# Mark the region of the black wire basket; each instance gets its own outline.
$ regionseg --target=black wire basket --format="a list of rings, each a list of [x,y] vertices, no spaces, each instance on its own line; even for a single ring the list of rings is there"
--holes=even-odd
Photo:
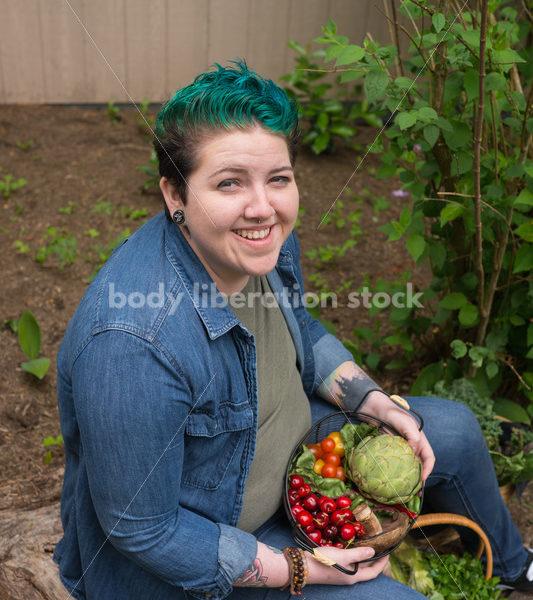
[[[290,483],[289,478],[293,464],[302,452],[302,445],[317,444],[331,433],[336,431],[340,431],[346,423],[359,424],[363,423],[376,426],[378,430],[378,435],[400,435],[393,426],[377,418],[362,412],[347,413],[343,412],[336,412],[326,416],[313,425],[296,445],[289,459],[286,471],[283,492],[283,501],[286,514],[292,528],[292,534],[297,544],[304,549],[311,551],[321,546],[308,536],[293,514],[289,498]],[[401,512],[408,515],[408,525],[401,538],[393,543],[390,548],[382,549],[371,558],[360,562],[366,562],[376,560],[393,552],[401,543],[411,529],[421,511],[423,496],[423,485],[420,493],[420,503],[418,512],[414,514],[399,507],[392,509],[383,505],[383,510],[390,510],[393,517],[394,511]],[[355,574],[358,568],[356,564],[354,570],[349,570],[337,564],[331,565],[346,574]],[[365,543],[365,538],[363,538],[355,545],[373,545]],[[419,420],[421,431],[423,422],[420,416],[412,411]],[[353,488],[358,491],[354,483]],[[405,524],[405,517],[402,518]]]

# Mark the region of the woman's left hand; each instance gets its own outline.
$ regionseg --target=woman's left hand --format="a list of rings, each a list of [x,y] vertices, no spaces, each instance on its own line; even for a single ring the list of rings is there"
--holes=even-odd
[[[377,417],[393,426],[400,434],[406,438],[409,444],[422,464],[422,480],[425,481],[433,469],[435,462],[435,457],[432,449],[423,431],[419,431],[419,425],[415,418],[397,405],[385,394],[378,391],[370,393],[365,401],[362,411]]]

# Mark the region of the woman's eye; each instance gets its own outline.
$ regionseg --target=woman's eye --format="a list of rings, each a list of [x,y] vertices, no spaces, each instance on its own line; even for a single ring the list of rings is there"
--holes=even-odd
[[[218,184],[217,188],[220,189],[227,189],[233,187],[233,186],[238,184],[238,180],[234,179],[226,179]]]
[[[282,183],[282,184],[291,182],[290,181],[290,178],[286,176],[276,176],[271,179],[271,181],[274,183]]]

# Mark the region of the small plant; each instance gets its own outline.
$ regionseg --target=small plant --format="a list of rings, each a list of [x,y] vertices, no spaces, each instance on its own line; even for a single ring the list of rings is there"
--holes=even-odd
[[[20,346],[22,350],[29,360],[21,363],[22,369],[42,380],[50,366],[50,359],[46,357],[39,357],[41,345],[41,330],[37,321],[30,311],[25,310],[20,319],[18,325],[18,335]]]
[[[109,243],[100,246],[96,245],[91,246],[92,253],[87,258],[88,262],[96,263],[96,267],[88,278],[90,282],[96,275],[105,263],[115,248],[125,239],[130,235],[130,230],[126,229]]]
[[[100,201],[95,204],[91,210],[92,213],[95,213],[103,215],[111,215],[113,212],[113,207],[110,202],[104,201]]]
[[[27,152],[32,148],[34,144],[34,139],[30,139],[26,141],[16,141],[15,144],[18,148],[25,152]]]
[[[149,176],[144,183],[141,188],[141,192],[146,192],[153,187],[159,187],[160,176],[158,168],[158,160],[155,151],[151,151],[149,163],[150,164],[138,166],[135,168]]]
[[[120,213],[122,218],[127,218],[131,220],[137,220],[146,217],[148,213],[146,208],[136,209],[130,206],[120,206]]]
[[[45,437],[43,441],[43,446],[46,448],[62,445],[65,444],[61,433],[56,438],[49,436]],[[52,449],[48,449],[43,459],[44,464],[49,464],[52,460]]]
[[[78,209],[78,205],[73,203],[72,201],[68,201],[68,202],[67,206],[63,207],[59,207],[58,210],[59,213],[62,214],[70,215],[77,207]]]
[[[119,116],[120,111],[119,107],[114,104],[113,102],[109,101],[107,105],[107,114],[109,118],[112,123],[116,123],[120,121],[121,119],[120,114]]]
[[[30,246],[20,240],[16,240],[13,245],[18,249],[18,253],[21,254],[25,254],[29,252],[30,250]]]
[[[16,182],[11,174],[5,174],[1,180],[0,178],[0,191],[4,198],[8,198],[18,189],[26,185],[27,183],[26,179],[20,177]],[[0,167],[0,172],[2,169]]]
[[[66,265],[75,263],[77,255],[77,240],[75,236],[69,235],[67,229],[62,229],[58,232],[56,227],[49,227],[41,238],[47,243],[39,249],[34,260],[43,264],[49,255],[55,255],[60,263],[58,268],[63,269]]]
[[[150,103],[148,99],[143,99],[137,107],[140,114],[140,117],[136,120],[142,133],[152,133],[155,126],[155,118],[149,115],[149,111]]]
[[[87,230],[83,233],[91,238],[99,237],[100,233],[97,229],[91,228]]]

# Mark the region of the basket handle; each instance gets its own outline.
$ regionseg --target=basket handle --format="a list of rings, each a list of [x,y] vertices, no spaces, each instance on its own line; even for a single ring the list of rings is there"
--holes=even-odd
[[[420,515],[412,526],[413,529],[433,525],[456,525],[466,527],[471,529],[479,535],[479,544],[476,558],[480,558],[484,549],[486,554],[486,567],[485,580],[491,579],[493,567],[493,558],[491,546],[487,536],[478,524],[465,516],[452,513],[433,513]]]

